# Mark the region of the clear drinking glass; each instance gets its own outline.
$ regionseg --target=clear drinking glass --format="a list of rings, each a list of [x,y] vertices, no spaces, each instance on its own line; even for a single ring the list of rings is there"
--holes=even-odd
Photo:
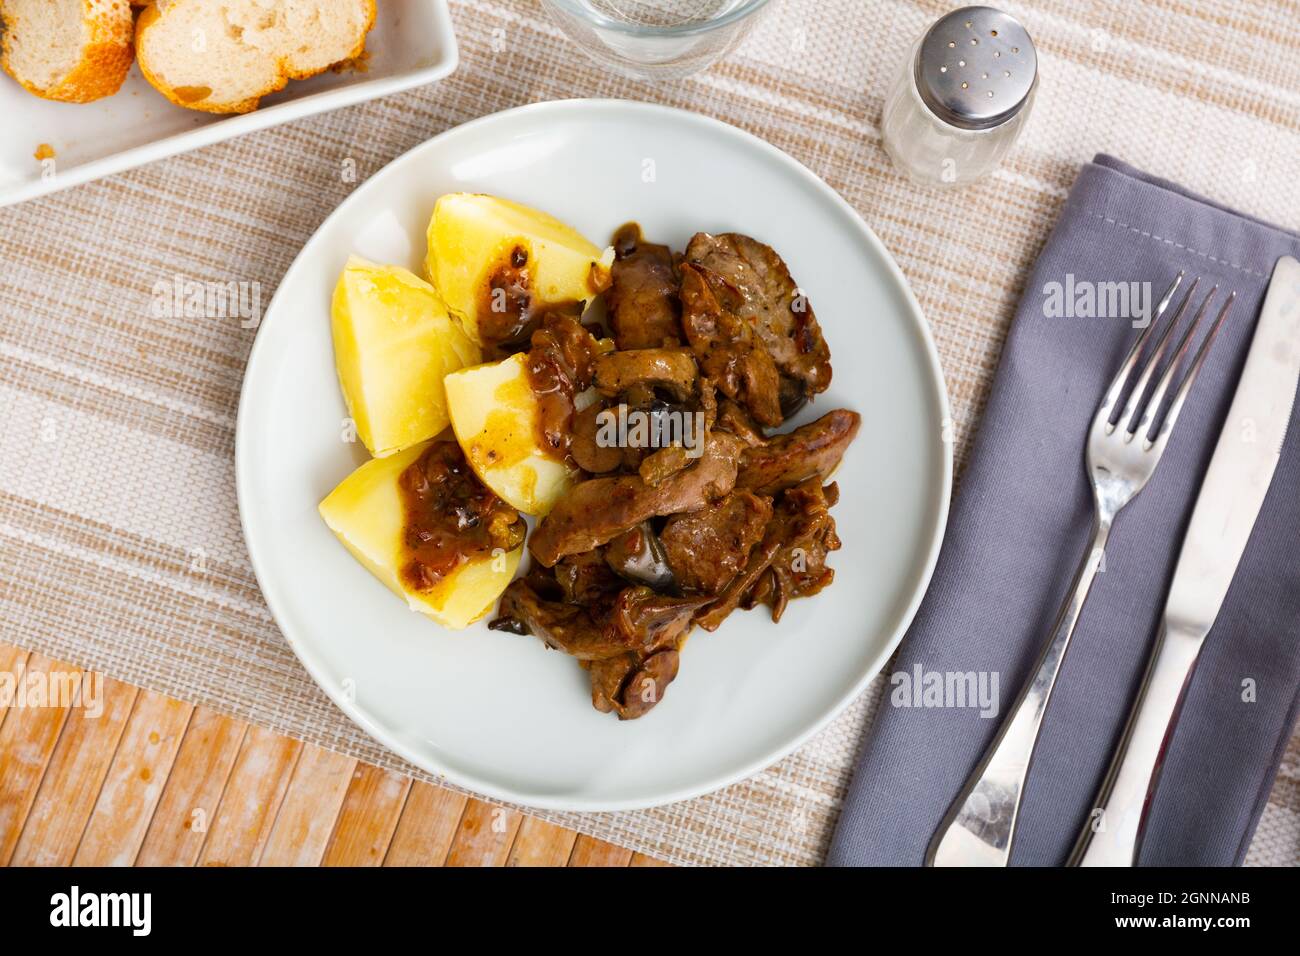
[[[632,78],[658,80],[680,78],[709,66],[733,50],[746,35],[770,0],[541,0],[559,27],[594,60]]]

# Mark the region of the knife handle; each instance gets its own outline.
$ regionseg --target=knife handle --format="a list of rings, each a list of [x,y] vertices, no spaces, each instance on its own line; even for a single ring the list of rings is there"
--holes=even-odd
[[[1172,628],[1165,622],[1158,633],[1144,678],[1108,770],[1088,818],[1067,864],[1071,866],[1135,866],[1150,799],[1154,795],[1168,742],[1175,726],[1182,699],[1202,646],[1205,635]]]

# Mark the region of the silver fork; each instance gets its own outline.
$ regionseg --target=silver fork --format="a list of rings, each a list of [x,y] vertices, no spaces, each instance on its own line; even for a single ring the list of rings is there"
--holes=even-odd
[[[1201,281],[1196,277],[1145,361],[1142,354],[1185,275],[1181,271],[1157,304],[1155,315],[1128,354],[1098,408],[1088,434],[1086,463],[1095,499],[1093,541],[1082,560],[1053,627],[1051,639],[1041,653],[1031,680],[1023,687],[1011,711],[936,832],[926,854],[927,866],[1006,866],[1010,857],[1022,793],[1043,717],[1062,662],[1100,562],[1116,516],[1147,484],[1158,464],[1190,390],[1234,298],[1231,293],[1175,392],[1163,420],[1156,418],[1192,342],[1192,338],[1217,291],[1217,284],[1205,297],[1153,389],[1150,384]],[[1127,399],[1119,416],[1114,411],[1127,393]],[[1132,386],[1128,387],[1141,360],[1142,366]]]

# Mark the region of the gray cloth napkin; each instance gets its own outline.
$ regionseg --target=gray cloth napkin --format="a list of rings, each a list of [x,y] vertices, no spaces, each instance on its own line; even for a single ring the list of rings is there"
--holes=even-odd
[[[1013,865],[1061,865],[1084,823],[1141,677],[1200,483],[1233,394],[1274,263],[1282,254],[1300,255],[1300,236],[1239,214],[1103,155],[1082,168],[1058,223],[1036,264],[1010,331],[929,591],[888,675],[974,671],[999,675],[999,716],[985,719],[977,707],[904,707],[894,700],[906,686],[891,682],[852,781],[827,861],[831,865],[920,865],[934,831],[1027,677],[1090,535],[1092,504],[1083,466],[1085,432],[1107,383],[1137,334],[1129,318],[1048,317],[1051,283],[1149,281],[1156,300],[1180,268],[1239,297],[1189,400],[1154,479],[1118,518],[1047,713],[1024,798]],[[1233,865],[1243,860],[1300,706],[1300,406],[1267,499],[1194,675],[1154,802],[1140,861],[1143,865]]]

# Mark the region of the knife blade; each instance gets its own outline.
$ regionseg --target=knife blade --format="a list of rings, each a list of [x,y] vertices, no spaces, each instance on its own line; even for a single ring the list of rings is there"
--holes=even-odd
[[[1180,705],[1202,647],[1222,605],[1272,481],[1286,435],[1300,378],[1300,262],[1288,255],[1277,261],[1234,397],[1197,498],[1167,598],[1163,618],[1141,686],[1089,818],[1069,859],[1070,866],[1135,866],[1147,811],[1156,788],[1166,747],[1176,725]]]

